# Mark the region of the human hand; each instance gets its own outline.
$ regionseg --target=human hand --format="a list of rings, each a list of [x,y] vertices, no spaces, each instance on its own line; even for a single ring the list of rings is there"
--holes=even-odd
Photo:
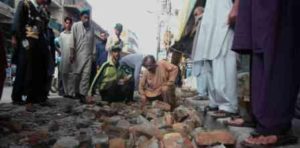
[[[229,14],[228,19],[228,23],[227,21],[228,25],[233,26],[235,25],[236,20],[238,13],[238,7],[234,6],[233,6]]]
[[[15,36],[13,36],[11,40],[12,47],[15,48],[17,47],[17,40]]]

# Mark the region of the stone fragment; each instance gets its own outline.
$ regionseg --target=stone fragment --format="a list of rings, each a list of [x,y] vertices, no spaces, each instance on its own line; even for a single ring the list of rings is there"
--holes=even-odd
[[[129,128],[129,132],[134,133],[132,134],[136,134],[136,136],[144,135],[148,137],[155,137],[159,139],[162,139],[162,134],[158,128],[152,125],[142,124],[144,125],[136,125]]]
[[[90,119],[82,117],[77,117],[76,120],[76,126],[78,129],[82,128],[86,128],[90,126],[92,123],[92,121]]]
[[[177,122],[181,122],[187,118],[188,118],[190,110],[189,112],[189,109],[181,105],[181,106],[178,107],[174,110],[173,115],[174,113],[174,117]]]
[[[96,117],[94,112],[90,110],[87,110],[85,111],[80,115],[84,118],[88,118],[86,119],[94,120]]]
[[[130,123],[126,120],[122,120],[118,121],[118,122],[116,126],[117,127],[123,129],[129,129],[130,125]]]
[[[78,147],[79,145],[79,141],[77,141],[75,137],[62,137],[54,144],[53,148],[71,148]]]
[[[106,134],[102,133],[98,133],[100,134],[97,134],[92,137],[92,141],[93,145],[97,148],[108,147],[109,142],[109,138]]]
[[[52,132],[60,130],[59,129],[59,125],[57,121],[50,121],[48,128],[49,131]]]
[[[121,116],[113,116],[108,118],[104,121],[107,123],[112,125],[116,125],[119,121],[123,119],[123,117]]]
[[[225,145],[234,145],[235,143],[235,139],[233,135],[230,132],[226,131],[212,131],[208,132],[201,132],[196,135],[195,140],[198,146],[207,146],[212,145],[217,143],[221,143]]]
[[[147,119],[154,119],[160,117],[162,117],[164,114],[162,110],[157,108],[149,108],[151,109],[148,109],[145,111],[145,115]]]
[[[84,148],[88,148],[93,146],[92,144],[92,140],[91,133],[90,129],[86,128],[88,129],[80,129],[79,136],[78,135],[79,143],[79,147]]]
[[[160,144],[159,140],[157,138],[153,138],[149,140],[142,144],[140,144],[142,145],[137,148],[160,148],[161,147]]]
[[[33,133],[28,136],[28,140],[27,142],[31,145],[36,145],[42,142],[47,141],[49,134],[47,130],[39,130],[41,131],[37,131]]]
[[[109,141],[109,148],[126,148],[125,141],[124,139],[119,138],[115,138],[110,140]]]
[[[147,143],[149,139],[145,136],[139,136],[136,141],[135,144],[138,148],[140,148],[145,145],[146,141]]]
[[[168,133],[170,134],[165,134],[163,138],[162,143],[164,148],[183,148],[184,144],[184,139],[181,135],[180,133]]]
[[[202,125],[202,121],[200,117],[200,115],[196,110],[191,107],[186,107],[182,105],[175,109],[173,113],[174,117],[174,119],[178,122],[182,122],[186,124],[191,128],[195,128],[200,126]]]
[[[160,101],[156,100],[158,101],[155,101],[152,103],[152,107],[161,109],[165,111],[170,111],[171,109],[171,105],[167,103]]]
[[[172,125],[172,127],[174,131],[179,133],[183,135],[184,136],[188,135],[188,133],[190,133],[192,129],[186,124],[182,123],[176,123]]]
[[[151,121],[151,122],[155,127],[162,128],[172,127],[172,125],[174,122],[172,115],[169,113],[165,113],[164,117],[156,118]]]
[[[102,126],[104,132],[105,130],[105,132],[109,137],[110,138],[125,138],[129,136],[129,132],[128,129],[125,129],[119,128],[115,126],[105,124],[105,125]]]

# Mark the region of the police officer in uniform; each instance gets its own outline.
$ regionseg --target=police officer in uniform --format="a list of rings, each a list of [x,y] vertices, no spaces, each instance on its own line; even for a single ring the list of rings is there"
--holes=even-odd
[[[42,9],[42,5],[48,1],[46,0],[22,0],[18,5],[16,13],[14,22],[16,23],[15,30],[16,28],[16,36],[18,36],[18,41],[21,45],[20,46],[25,49],[24,56],[25,65],[24,69],[25,73],[24,86],[24,95],[27,96],[26,103],[26,110],[30,112],[34,112],[36,110],[32,108],[32,103],[41,103],[46,101],[46,97],[47,91],[45,86],[47,82],[47,70],[49,54],[49,51],[47,47],[47,42],[45,38],[44,33],[47,29],[48,17]]]

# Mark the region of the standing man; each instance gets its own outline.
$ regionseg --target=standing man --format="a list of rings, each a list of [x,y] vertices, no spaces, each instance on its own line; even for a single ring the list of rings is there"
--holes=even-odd
[[[139,93],[141,96],[141,100],[144,106],[147,101],[160,100],[162,100],[168,103],[174,108],[176,104],[175,105],[176,100],[175,91],[175,80],[178,72],[178,68],[174,65],[166,61],[162,60],[158,62],[157,63],[154,57],[155,56],[149,55],[143,59],[142,65],[147,69],[143,72],[141,79],[139,83]]]
[[[27,97],[26,102],[26,110],[30,112],[36,111],[32,107],[32,103],[43,103],[46,99],[47,95],[47,91],[45,86],[47,82],[47,68],[49,52],[47,46],[47,42],[45,38],[44,33],[47,29],[48,21],[46,16],[42,10],[42,6],[47,1],[43,0],[24,0],[19,3],[15,16],[15,31],[14,35],[18,38],[17,42],[20,43],[20,48],[24,49],[25,68],[23,69],[25,72],[24,93]]]
[[[5,49],[3,43],[4,45],[3,35],[1,31],[0,33],[0,99],[1,101],[2,92],[5,80],[6,71],[7,61],[6,61],[7,59]]]
[[[213,113],[213,117],[226,117],[237,113],[238,106],[237,91],[237,71],[236,62],[237,54],[230,50],[232,46],[234,33],[232,27],[233,26],[232,22],[228,20],[231,11],[234,7],[232,0],[210,0],[206,2],[205,12],[204,12],[200,30],[196,45],[197,47],[195,54],[194,61],[205,61],[206,63],[202,68],[203,71],[212,71],[207,75],[208,82],[212,82],[212,86],[209,87],[209,108],[212,109],[218,108],[219,110]],[[236,4],[239,0],[235,0]]]
[[[120,49],[123,49],[124,45],[123,40],[121,38],[121,34],[123,30],[123,25],[119,23],[117,23],[114,28],[114,34],[109,37],[107,41],[106,48],[107,51],[110,51],[113,47],[118,46],[119,46]]]
[[[61,56],[62,58],[60,63],[59,70],[61,75],[59,77],[63,78],[62,79],[62,85],[64,89],[64,93],[65,97],[71,97],[71,98],[75,96],[74,79],[72,74],[73,72],[73,66],[70,62],[69,56],[70,58],[70,43],[72,39],[71,29],[73,23],[72,18],[68,17],[67,16],[64,20],[64,31],[60,34],[59,41],[60,48],[61,52]]]
[[[100,34],[100,40],[96,45],[96,60],[92,65],[92,69],[91,73],[90,82],[92,83],[93,80],[97,73],[97,69],[98,71],[102,65],[102,64],[106,62],[108,57],[108,53],[105,48],[106,47],[107,39],[107,33],[103,31]],[[94,92],[93,93],[94,95]]]
[[[21,40],[22,40],[19,32],[17,32],[17,27],[18,29],[20,25],[19,22],[21,16],[16,14],[20,14],[21,12],[19,11],[23,10],[23,4],[19,4],[16,10],[13,21],[11,30],[12,34],[12,40],[11,38],[12,44],[12,46],[14,49],[12,61],[12,63],[16,65],[16,74],[14,82],[11,96],[12,100],[12,103],[18,105],[23,105],[26,103],[22,100],[22,96],[24,95],[25,73],[26,69],[26,65],[27,61],[25,59],[25,49],[22,45]]]
[[[103,31],[103,32],[100,33],[100,39],[99,43],[96,44],[96,65],[97,69],[99,69],[103,63],[107,61],[108,52],[107,52],[105,48],[106,48],[107,38],[107,33]]]
[[[208,72],[207,69],[205,72],[203,68],[202,67],[208,62],[194,60],[196,56],[195,54],[196,50],[200,47],[197,46],[198,39],[200,34],[201,22],[203,15],[204,10],[203,7],[197,7],[194,11],[194,15],[195,23],[191,33],[193,33],[195,34],[194,39],[192,51],[191,58],[193,61],[192,71],[194,76],[197,78],[197,90],[201,99],[207,98],[208,94],[208,90],[209,82],[208,83],[209,78],[206,77]]]
[[[291,129],[295,106],[300,84],[300,70],[299,66],[300,52],[299,40],[300,28],[299,13],[300,15],[300,0],[291,0],[287,1],[281,0],[267,0],[263,1],[257,0],[246,1],[240,1],[240,6],[238,10],[237,18],[235,39],[233,49],[240,53],[247,53],[252,55],[251,68],[251,97],[253,114],[257,122],[255,131],[242,143],[248,147],[272,147],[293,144],[297,143],[298,138],[291,135]]]
[[[74,69],[75,85],[75,91],[76,97],[83,103],[87,102],[85,97],[86,97],[88,92],[89,86],[90,75],[92,66],[92,62],[95,58],[95,51],[96,53],[95,46],[94,29],[92,25],[91,27],[90,14],[90,10],[86,9],[85,9],[80,12],[81,21],[74,24],[72,28],[72,37],[70,45],[71,53],[70,57],[70,61],[73,65]]]
[[[52,28],[49,27],[48,22],[47,24],[47,28],[44,32],[44,35],[47,43],[48,55],[48,61],[47,70],[48,68],[47,83],[45,84],[46,90],[47,88],[46,96],[48,96],[51,88],[52,80],[54,76],[55,68],[55,54],[57,50],[57,49],[55,46],[54,39],[55,41],[55,36]],[[46,2],[43,6],[43,8],[44,14],[48,21],[49,23],[51,15],[51,14],[49,11],[48,7],[51,3],[51,0],[46,0]],[[46,100],[49,98],[47,97],[44,99]],[[41,105],[45,105],[47,104],[43,104]],[[48,105],[50,105],[49,103]]]

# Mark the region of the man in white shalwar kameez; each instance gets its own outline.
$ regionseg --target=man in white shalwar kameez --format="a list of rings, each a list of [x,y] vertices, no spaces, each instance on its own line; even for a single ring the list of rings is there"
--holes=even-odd
[[[85,103],[89,87],[89,83],[92,65],[92,60],[94,60],[96,54],[94,33],[94,29],[90,22],[90,11],[88,10],[82,10],[80,16],[81,14],[81,21],[74,24],[72,28],[72,40],[70,46],[71,44],[71,52],[70,61],[74,64],[75,88],[76,98],[80,99],[81,103]]]
[[[59,43],[60,47],[62,60],[59,67],[63,85],[65,98],[66,97],[74,97],[75,95],[75,90],[74,85],[75,85],[73,77],[73,71],[72,66],[73,66],[70,62],[70,42],[72,39],[71,29],[72,25],[73,22],[71,18],[67,17],[66,17],[64,21],[64,30],[60,35],[59,39]]]
[[[226,115],[237,112],[237,79],[236,60],[237,56],[231,49],[232,46],[234,33],[229,24],[231,9],[233,8],[233,4],[232,0],[210,0],[206,2],[205,12],[204,12],[200,30],[198,38],[196,42],[196,49],[193,58],[194,62],[203,62],[203,64],[200,71],[203,72],[204,81],[206,84],[210,82],[212,83],[208,87],[210,100],[209,105],[210,108],[217,108],[220,110],[215,113],[223,113]]]
[[[192,33],[195,32],[191,57],[192,61],[193,59],[192,73],[194,77],[195,75],[197,82],[197,92],[198,92],[201,99],[207,98],[208,94],[208,89],[209,85],[208,81],[210,79],[206,77],[210,75],[204,74],[210,72],[206,69],[203,69],[204,64],[209,64],[202,60],[201,61],[197,61],[194,59],[196,50],[197,50],[197,43],[200,33],[201,23],[203,15],[204,10],[203,7],[196,7],[194,11],[194,16],[195,22]]]

